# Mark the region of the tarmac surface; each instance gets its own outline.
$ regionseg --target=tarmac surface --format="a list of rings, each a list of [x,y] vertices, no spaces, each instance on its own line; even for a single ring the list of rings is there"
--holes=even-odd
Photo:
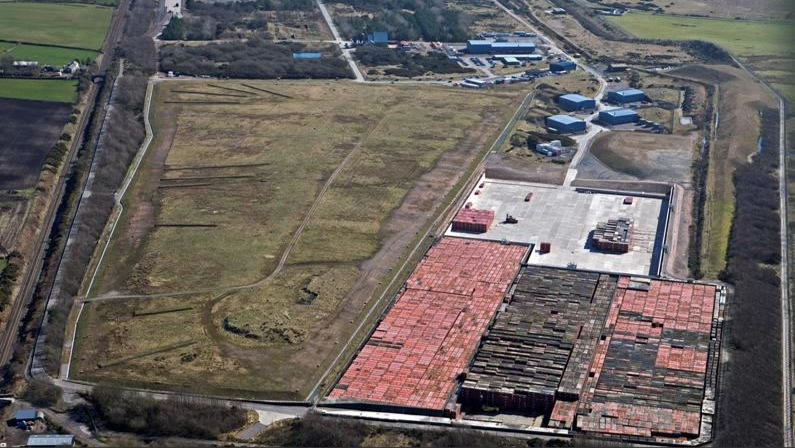
[[[569,267],[573,264],[579,269],[605,271],[634,275],[655,275],[663,242],[661,217],[665,216],[668,207],[661,198],[633,196],[631,205],[623,204],[626,195],[578,192],[575,188],[504,180],[486,179],[478,184],[485,186],[472,192],[467,200],[473,209],[496,211],[496,218],[486,233],[453,232],[450,228],[445,235],[468,238],[536,244],[528,260],[529,264],[556,267]],[[634,221],[630,251],[624,254],[607,253],[592,249],[590,242],[591,233],[596,227],[597,223],[626,216]],[[551,252],[544,254],[538,252],[540,242],[551,243]],[[518,223],[512,224],[503,222],[508,214],[518,219]],[[533,194],[530,201],[524,201],[529,192]]]

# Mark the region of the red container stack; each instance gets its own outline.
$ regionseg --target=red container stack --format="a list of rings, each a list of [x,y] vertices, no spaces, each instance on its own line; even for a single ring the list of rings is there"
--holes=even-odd
[[[490,210],[480,210],[469,208],[464,208],[458,212],[452,223],[452,230],[456,232],[462,232],[483,233],[487,232],[495,217],[495,212]]]

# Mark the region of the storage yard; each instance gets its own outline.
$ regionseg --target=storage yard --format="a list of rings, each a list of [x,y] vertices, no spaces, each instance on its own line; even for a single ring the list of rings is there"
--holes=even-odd
[[[492,210],[495,214],[495,220],[485,232],[457,231],[451,227],[446,234],[452,236],[498,241],[506,240],[512,242],[530,243],[540,247],[542,243],[549,243],[549,252],[534,250],[529,259],[529,264],[559,267],[568,267],[638,275],[657,275],[661,258],[662,238],[668,212],[668,200],[665,195],[591,193],[581,189],[485,178],[466,200],[474,210]],[[618,253],[598,250],[592,245],[591,238],[599,223],[622,218],[632,219],[632,238],[627,253]],[[509,215],[516,219],[517,223],[509,223],[504,219]]]
[[[714,285],[657,278],[669,208],[668,195],[586,190],[483,178],[479,180],[452,221],[447,232],[426,255],[406,283],[401,293],[322,404],[359,410],[443,416],[469,424],[489,423],[537,431],[560,431],[610,438],[623,442],[702,443],[711,439],[722,328],[721,312],[726,290]]]
[[[444,411],[456,384],[457,378],[465,369],[506,290],[528,248],[526,245],[512,245],[455,238],[444,238],[431,249],[408,280],[404,291],[364,346],[330,395],[334,402],[349,401],[379,404],[397,408],[413,408],[439,414]]]
[[[364,410],[445,416],[468,422],[489,421],[543,431],[547,429],[579,432],[630,442],[687,443],[707,441],[711,435],[717,379],[717,364],[722,332],[717,305],[725,293],[714,285],[520,264],[527,248],[519,245],[444,237],[430,250],[405,285],[405,289],[353,361],[323,404]]]

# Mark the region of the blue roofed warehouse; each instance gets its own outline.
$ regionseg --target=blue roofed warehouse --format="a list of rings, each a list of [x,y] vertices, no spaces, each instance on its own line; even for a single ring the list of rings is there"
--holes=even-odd
[[[561,96],[558,101],[560,106],[567,111],[574,111],[591,110],[596,109],[596,103],[595,99],[590,98],[577,94],[567,94]]]
[[[642,101],[646,100],[646,94],[641,90],[631,88],[619,90],[608,91],[608,95],[607,99],[612,102],[623,104]]]
[[[549,64],[549,70],[553,72],[560,72],[571,71],[576,70],[576,63],[568,60],[553,62]]]
[[[603,123],[610,125],[617,125],[637,122],[640,117],[635,111],[628,109],[612,109],[614,110],[599,111],[599,120]]]
[[[552,132],[562,134],[581,132],[586,130],[586,124],[584,120],[567,115],[554,115],[546,118],[546,127]]]
[[[292,55],[294,60],[306,60],[321,59],[322,56],[321,53],[313,52],[303,52],[301,53],[293,53]]]
[[[382,31],[377,31],[368,35],[368,43],[377,45],[384,46],[388,44],[388,32]]]
[[[522,55],[533,53],[536,48],[535,44],[531,42],[494,42],[487,40],[469,40],[467,43],[466,52],[469,54],[488,54],[513,55],[517,54]]]
[[[535,44],[531,42],[495,42],[491,44],[491,50],[498,53],[503,54],[526,54],[533,53],[536,48]]]

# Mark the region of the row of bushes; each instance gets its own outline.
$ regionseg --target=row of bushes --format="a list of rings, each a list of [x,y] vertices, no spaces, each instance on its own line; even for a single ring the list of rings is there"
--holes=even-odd
[[[18,278],[19,272],[19,264],[22,259],[22,255],[18,251],[13,251],[5,257],[6,266],[0,271],[0,312],[3,312],[10,299],[12,289]]]
[[[102,386],[95,386],[87,399],[94,407],[78,406],[72,412],[76,419],[87,423],[94,418],[94,423],[99,422],[100,426],[110,430],[133,433],[148,436],[170,436],[209,439],[217,439],[220,435],[239,429],[247,423],[247,411],[236,407],[228,407],[223,404],[209,404],[203,401],[177,396],[172,396],[164,400],[159,400],[134,393]]]
[[[301,43],[285,42],[275,43],[253,38],[244,43],[222,43],[199,46],[189,46],[175,45],[162,47],[160,53],[160,70],[192,75],[206,75],[217,77],[275,79],[279,78],[296,79],[312,78],[321,79],[350,78],[352,74],[346,61],[339,57],[340,51],[334,46],[327,46],[322,49],[324,57],[319,60],[294,60],[291,53],[314,50]]]
[[[779,156],[778,137],[778,112],[772,109],[763,109],[762,114],[762,134],[765,144],[763,151],[755,155],[753,163],[738,167],[733,178],[736,188],[736,207],[729,248],[727,269],[722,275],[722,279],[734,285],[734,294],[728,309],[729,315],[724,340],[730,350],[719,400],[716,446],[782,446],[782,394],[792,392],[781,390],[781,349],[780,280],[775,266],[770,265],[780,263],[780,244],[779,197],[777,173]]]
[[[688,267],[694,278],[699,279],[703,277],[701,269],[704,217],[707,193],[707,181],[711,143],[711,133],[708,125],[704,132],[703,149],[694,157],[692,170],[694,191],[693,218],[689,229],[690,237],[690,242],[688,250]],[[714,85],[705,85],[707,97],[707,103],[703,119],[705,123],[712,123],[715,105],[713,101],[715,89]]]
[[[314,413],[309,413],[303,419],[290,421],[287,424],[268,429],[257,438],[258,443],[269,446],[306,447],[411,446],[436,447],[556,447],[575,446],[566,440],[556,439],[543,440],[535,438],[525,440],[497,436],[474,430],[433,430],[403,429],[369,425],[358,421],[346,420],[324,417]]]

